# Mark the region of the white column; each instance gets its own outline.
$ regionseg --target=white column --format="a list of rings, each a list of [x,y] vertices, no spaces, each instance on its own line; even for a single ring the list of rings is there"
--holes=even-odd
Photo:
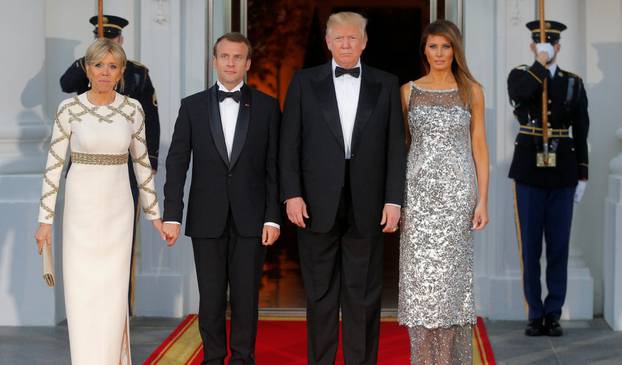
[[[153,83],[157,93],[161,130],[159,167],[156,182],[160,202],[162,203],[162,190],[166,174],[165,161],[168,152],[181,98],[205,89],[206,85],[207,23],[207,2],[203,0],[140,0],[140,56],[139,60],[148,66]],[[191,241],[183,235],[185,226],[182,227],[182,235],[173,248],[168,248],[156,233],[149,222],[143,221],[141,226],[142,238],[142,249],[137,280],[136,303],[136,314],[155,316],[181,316],[186,313],[198,311],[198,293]],[[185,203],[188,198],[189,178],[185,190]],[[221,14],[215,17],[222,18]]]
[[[468,6],[463,7],[465,21],[463,31],[467,60],[474,77],[481,83],[485,91],[486,105],[485,115],[491,162],[491,184],[489,194],[489,214],[492,219],[490,225],[482,232],[475,233],[475,265],[474,269],[475,285],[476,310],[478,315],[488,316],[491,309],[491,298],[495,296],[490,291],[490,281],[496,270],[497,235],[502,234],[502,221],[496,218],[502,206],[496,203],[504,201],[504,193],[501,189],[504,171],[497,167],[497,161],[501,156],[498,151],[496,136],[501,126],[496,121],[495,110],[497,106],[496,93],[497,85],[495,84],[496,74],[490,71],[495,69],[495,49],[494,45],[496,34],[495,0],[476,0],[468,2]],[[486,47],[481,46],[485,44],[492,46]],[[457,13],[461,13],[455,9]]]
[[[491,224],[487,229],[489,237],[482,256],[485,273],[487,287],[481,291],[488,294],[481,314],[493,319],[525,319],[526,315],[523,297],[519,255],[514,217],[514,195],[511,181],[507,176],[513,153],[517,124],[514,120],[513,111],[508,101],[506,80],[509,72],[518,65],[532,62],[533,57],[529,50],[530,34],[523,24],[533,19],[535,10],[532,0],[490,1],[488,14],[481,11],[473,11],[473,15],[469,17],[470,1],[466,11],[465,27],[467,34],[472,27],[481,27],[487,23],[485,19],[493,19],[486,31],[492,35],[488,41],[481,44],[477,38],[466,44],[468,48],[473,47],[469,62],[473,64],[472,58],[482,58],[486,68],[482,69],[484,77],[487,97],[487,130],[491,161],[490,210]],[[486,49],[492,50],[492,54],[487,54]]]
[[[622,331],[622,152],[609,163],[610,170],[608,191],[608,195],[605,201],[605,205],[604,214],[605,218],[604,229],[604,261],[603,266],[604,288],[604,318],[613,329],[617,331]],[[622,142],[622,128],[618,128],[616,135]]]
[[[162,204],[162,189],[166,172],[164,164],[180,99],[180,85],[181,81],[180,60],[180,0],[163,1],[143,0],[140,3],[140,55],[139,60],[147,66],[158,97],[158,104],[161,132],[159,168],[156,183],[160,204]],[[183,301],[185,268],[182,262],[182,253],[191,248],[184,239],[180,239],[174,248],[168,249],[150,223],[142,219],[141,224],[141,255],[138,259],[138,268],[135,311],[136,315],[180,317],[183,313]]]
[[[47,148],[46,142],[51,128],[51,121],[46,117],[45,4],[40,0],[30,0],[4,3],[0,17],[0,32],[6,44],[11,44],[11,51],[5,53],[2,63],[4,71],[0,75],[4,87],[0,89],[0,217],[0,325],[53,325],[55,321],[55,290],[47,287],[43,282],[41,257],[37,255],[34,239],[44,165]]]
[[[128,20],[129,24],[122,31],[124,41],[123,43],[123,47],[128,59],[132,60],[136,60],[139,54],[138,43],[136,38],[140,28],[140,18],[135,14],[136,6],[135,1],[119,0],[107,0],[103,2],[104,6],[104,14],[119,16]]]
[[[585,75],[586,66],[585,63],[586,58],[585,31],[585,21],[584,6],[585,0],[545,0],[545,18],[548,20],[553,20],[561,22],[569,28],[561,33],[561,38],[560,42],[561,48],[557,61],[561,68],[571,71],[580,75]]]
[[[589,112],[592,123],[588,138],[590,157],[590,177],[584,198],[580,205],[581,209],[576,212],[576,218],[573,230],[573,240],[582,245],[585,258],[592,270],[595,294],[594,307],[595,315],[603,314],[603,257],[605,257],[602,244],[605,240],[602,222],[607,219],[602,207],[603,202],[607,197],[609,182],[609,161],[619,153],[619,141],[616,137],[616,131],[620,126],[620,117],[622,106],[619,101],[622,94],[622,74],[617,60],[622,59],[622,23],[619,18],[622,13],[622,0],[599,0],[597,6],[593,6],[593,0],[584,2],[586,50],[586,71],[583,77],[589,101]]]

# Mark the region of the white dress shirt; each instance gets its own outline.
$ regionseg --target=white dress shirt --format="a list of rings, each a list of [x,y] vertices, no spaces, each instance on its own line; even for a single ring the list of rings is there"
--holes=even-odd
[[[219,107],[221,123],[225,141],[228,156],[230,159],[231,154],[239,110],[240,103],[231,98],[226,98],[221,102],[219,102]],[[232,89],[228,90],[220,81],[217,81],[218,88],[223,91],[230,92],[239,91],[245,83],[242,81]]]
[[[550,73],[552,79],[553,77],[554,79],[556,73],[557,65],[558,64],[555,63],[548,65],[548,67],[547,67]]]
[[[230,159],[233,144],[239,111],[240,103],[235,101],[233,98],[226,98],[221,102],[219,102],[219,107],[221,123],[225,141],[228,156]],[[245,82],[242,81],[231,90],[227,89],[220,81],[217,81],[218,89],[227,92],[233,92],[241,90],[241,89]],[[264,225],[271,226],[280,229],[280,225],[273,222],[265,222]],[[175,223],[179,224],[181,223],[172,221],[167,223]]]
[[[334,59],[332,61],[332,74],[335,90],[341,125],[344,142],[345,154],[345,159],[351,159],[351,147],[353,130],[355,121],[359,98],[362,73],[356,78],[348,74],[345,74],[339,77],[335,77],[335,69],[337,65]],[[355,67],[361,67],[360,59]]]
[[[345,159],[351,159],[351,152],[352,137],[358,105],[362,75],[363,71],[360,60],[357,63],[353,68],[360,67],[360,73],[358,79],[346,73],[339,77],[335,77],[335,68],[338,66],[333,58],[332,63],[332,74],[335,90],[344,143],[345,153]],[[392,203],[385,204],[398,207],[402,206]]]

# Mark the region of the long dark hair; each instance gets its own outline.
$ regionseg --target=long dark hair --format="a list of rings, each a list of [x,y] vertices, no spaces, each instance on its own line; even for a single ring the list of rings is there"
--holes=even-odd
[[[452,22],[445,20],[437,20],[428,25],[424,30],[421,37],[420,50],[422,61],[427,75],[430,71],[430,66],[424,52],[428,37],[432,35],[442,36],[448,39],[453,49],[453,60],[451,66],[452,73],[457,83],[459,95],[465,107],[469,108],[472,100],[472,83],[479,84],[472,75],[467,65],[461,33],[457,26]]]

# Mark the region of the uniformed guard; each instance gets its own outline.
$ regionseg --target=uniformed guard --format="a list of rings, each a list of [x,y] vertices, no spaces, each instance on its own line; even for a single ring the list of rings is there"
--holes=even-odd
[[[139,62],[128,60],[124,74],[124,81],[116,92],[126,95],[139,101],[145,113],[145,130],[148,155],[151,167],[155,176],[158,166],[158,159],[160,136],[160,127],[156,94],[146,67]],[[73,62],[61,77],[60,82],[62,90],[67,93],[83,93],[91,88],[87,76],[83,57]],[[123,41],[122,29],[130,23],[126,19],[111,15],[103,15],[103,36],[110,39],[122,45]],[[137,215],[139,211],[137,203],[138,195],[138,188],[132,165],[132,161],[128,161],[130,182],[136,213]],[[132,243],[132,259],[131,278],[135,270],[134,258],[136,237],[136,227],[134,227],[134,239]],[[130,290],[128,294],[130,313],[133,307],[133,281],[130,277]],[[98,30],[98,16],[93,16],[88,21],[95,26],[93,33],[97,38]]]
[[[525,24],[532,33],[533,42],[530,47],[536,58],[532,65],[521,65],[511,71],[508,78],[508,93],[517,120],[520,124],[509,174],[515,182],[515,209],[518,241],[522,261],[524,294],[528,307],[528,324],[525,331],[526,336],[561,336],[563,332],[559,320],[566,293],[567,281],[567,267],[573,203],[581,200],[588,177],[588,158],[587,139],[589,123],[586,94],[582,80],[579,76],[561,69],[555,61],[560,48],[560,33],[567,28],[564,24],[553,21],[544,21],[546,41],[540,43],[540,21],[533,21]],[[543,302],[540,280],[541,273],[540,263],[543,234],[546,242],[546,282],[548,293]],[[549,96],[543,100],[543,84],[547,85],[546,92]],[[541,122],[548,118],[546,125]]]

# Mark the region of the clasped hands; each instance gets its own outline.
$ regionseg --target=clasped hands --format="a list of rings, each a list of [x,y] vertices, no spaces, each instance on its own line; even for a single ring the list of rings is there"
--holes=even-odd
[[[286,200],[286,211],[288,219],[294,224],[300,228],[307,228],[304,219],[309,219],[310,217],[308,213],[306,203],[302,197],[294,197]],[[384,227],[382,231],[386,233],[389,233],[397,231],[400,218],[400,207],[389,204],[385,204],[382,214],[381,220],[379,224]]]

